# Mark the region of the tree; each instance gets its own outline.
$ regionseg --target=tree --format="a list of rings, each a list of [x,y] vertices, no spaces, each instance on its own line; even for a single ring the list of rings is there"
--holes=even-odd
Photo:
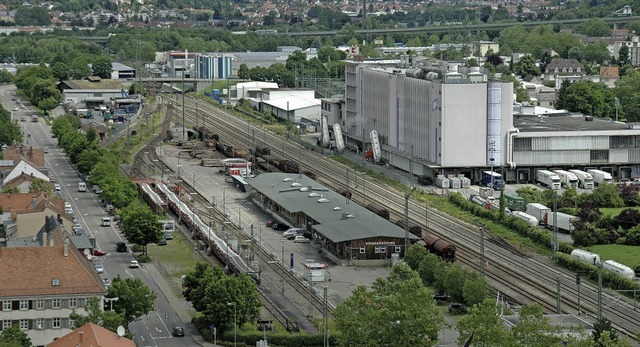
[[[80,315],[76,312],[71,313],[70,318],[73,319],[76,327],[82,326],[88,323],[93,323],[113,332],[116,332],[119,326],[126,326],[126,322],[122,313],[118,313],[114,311],[104,311],[100,306],[100,301],[96,296],[88,299],[85,309],[87,315],[85,316]]]
[[[636,226],[640,225],[640,211],[632,208],[628,208],[620,212],[620,214],[614,218],[614,223],[613,227],[617,229],[619,227],[626,230],[630,229]]]
[[[487,289],[488,287],[486,281],[475,273],[468,273],[465,279],[463,289],[463,295],[464,301],[467,305],[471,307],[478,304],[482,303],[486,297]]]
[[[635,206],[639,204],[638,195],[640,191],[640,186],[633,184],[623,184],[618,186],[618,194],[623,201],[626,206]]]
[[[371,290],[367,290],[364,286],[358,286],[351,295],[335,309],[334,314],[339,343],[343,345],[371,345],[378,346],[382,345],[407,346],[430,345],[437,337],[438,331],[445,326],[446,322],[432,298],[432,292],[427,288],[423,286],[416,272],[412,270],[405,264],[397,264],[392,270],[388,278],[379,278],[373,285]]]
[[[501,77],[501,81],[504,82],[510,82],[513,84],[514,90],[516,94],[516,101],[519,102],[526,101],[530,100],[529,96],[527,92],[522,86],[520,82],[521,81],[518,81],[516,77],[510,74],[503,74]],[[498,67],[505,67],[507,66],[503,64]]]
[[[604,317],[602,317],[596,321],[593,327],[593,336],[595,341],[599,341],[603,333],[608,332],[610,340],[615,341],[618,339],[617,333],[615,331],[612,326],[611,321]]]
[[[249,69],[247,65],[243,63],[243,64],[240,65],[238,69],[238,77],[243,80],[245,80],[249,78]]]
[[[11,113],[4,109],[0,104],[0,146],[5,145],[11,145],[15,142],[18,142],[22,140],[21,130],[19,124],[15,121],[11,121]]]
[[[418,272],[420,277],[422,281],[425,285],[429,286],[435,283],[436,279],[436,274],[438,270],[445,268],[445,262],[440,258],[436,255],[432,253],[427,253],[424,257],[419,264],[418,268]]]
[[[153,291],[138,278],[129,278],[123,279],[118,276],[112,282],[106,294],[106,298],[118,298],[118,300],[113,302],[113,309],[117,314],[122,314],[126,322],[129,323],[155,309],[154,302],[157,296],[155,292]]]
[[[528,75],[538,76],[541,74],[540,69],[536,66],[536,62],[534,57],[530,55],[526,55],[517,62],[514,67],[514,73],[521,77],[524,77]]]
[[[150,243],[158,243],[163,236],[162,230],[162,224],[158,220],[158,216],[148,205],[137,202],[134,202],[121,210],[121,222],[124,235],[126,236],[128,240],[144,247],[145,256],[147,251],[147,246]]]
[[[51,24],[51,20],[49,12],[46,8],[38,6],[28,7],[23,6],[18,8],[16,12],[14,20],[16,25],[21,26],[47,26]]]
[[[419,266],[422,261],[427,255],[428,252],[424,246],[418,243],[411,245],[405,254],[404,260],[407,265],[413,270],[417,271]]]
[[[69,79],[70,73],[71,75],[71,70],[68,64],[64,62],[55,62],[51,67],[53,71],[53,76],[59,81],[63,81]]]
[[[602,83],[597,83],[590,81],[577,81],[567,85],[560,89],[558,98],[561,100],[561,107],[573,112],[580,112],[584,114],[602,117],[610,117],[615,116],[615,103],[613,91]]]
[[[4,70],[0,70],[0,83],[13,83],[14,76],[13,75],[13,74],[8,71],[3,69]]]
[[[31,340],[25,332],[20,329],[18,325],[13,325],[10,327],[4,329],[0,335],[0,343],[5,344],[9,346],[30,347],[32,346]]]
[[[111,78],[112,66],[112,62],[108,57],[104,56],[99,56],[94,59],[92,67],[93,75],[97,76],[104,79],[108,79]]]
[[[615,208],[624,206],[624,202],[619,195],[615,184],[600,184],[594,189],[592,193],[587,195],[588,196],[583,197],[584,201],[592,204],[599,207],[613,207]]]
[[[603,20],[599,18],[594,18],[596,19],[591,19],[575,27],[576,32],[584,35],[598,37],[607,37],[611,35],[612,30],[609,24],[608,24]]]
[[[531,305],[525,306],[519,311],[519,320],[515,327],[512,330],[513,339],[520,346],[551,346],[557,338],[554,338],[554,329],[551,325],[548,317],[544,316],[543,307],[536,303]]]
[[[621,66],[625,65],[629,63],[630,51],[629,47],[627,45],[623,44],[620,48],[618,54],[618,59],[617,63]]]
[[[640,72],[636,70],[632,69],[620,79],[616,83],[615,93],[619,100],[621,106],[619,108],[620,113],[629,121],[636,121],[640,119],[640,93],[636,92],[640,89]]]
[[[90,148],[83,151],[78,155],[76,163],[79,171],[84,174],[89,174],[102,155],[102,151],[94,148]]]
[[[503,323],[498,313],[499,309],[494,300],[489,298],[481,303],[473,307],[468,314],[460,319],[457,325],[457,329],[460,334],[457,341],[460,346],[473,334],[473,346],[482,347],[509,346],[511,340],[509,332]]]
[[[192,303],[194,308],[203,314],[206,321],[214,325],[219,331],[223,331],[237,320],[238,326],[254,321],[259,315],[261,306],[256,289],[255,283],[245,274],[238,276],[227,276],[220,267],[211,268],[207,263],[197,263],[193,272],[188,273],[185,277],[184,283],[186,288],[184,292],[185,298]],[[228,303],[235,303],[235,313],[233,305]]]

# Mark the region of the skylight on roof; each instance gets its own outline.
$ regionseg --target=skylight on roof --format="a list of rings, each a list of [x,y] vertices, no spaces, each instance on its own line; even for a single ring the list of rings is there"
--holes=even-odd
[[[330,200],[326,198],[322,198],[318,199],[318,202],[321,203],[326,203],[330,202]]]
[[[338,206],[339,207],[334,207],[333,210],[336,211],[341,211],[342,209],[342,208]]]
[[[302,187],[302,184],[298,182],[295,182],[290,185],[293,187]]]
[[[283,179],[284,182],[288,182],[293,181],[293,179],[289,177],[287,177]]]
[[[52,278],[52,286],[59,286],[60,284],[60,280],[58,278],[54,278],[53,280]]]
[[[314,192],[311,193],[310,192],[308,196],[311,197],[318,197],[322,196],[318,193]]]

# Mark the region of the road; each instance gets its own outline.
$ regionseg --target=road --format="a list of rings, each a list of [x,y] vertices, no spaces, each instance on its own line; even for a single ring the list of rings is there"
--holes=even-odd
[[[75,216],[90,237],[95,238],[97,246],[100,250],[107,252],[107,255],[95,258],[104,265],[105,271],[101,276],[110,280],[119,276],[123,278],[139,278],[157,294],[155,304],[156,310],[130,324],[129,328],[134,334],[134,338],[138,346],[152,346],[167,347],[179,344],[185,346],[200,346],[191,335],[193,329],[185,329],[185,338],[172,336],[173,327],[185,325],[171,304],[166,295],[174,295],[162,292],[144,263],[137,269],[128,269],[128,263],[134,258],[130,252],[118,253],[115,249],[117,241],[126,241],[116,228],[115,223],[110,227],[101,227],[101,218],[108,215],[106,211],[101,204],[100,198],[89,190],[85,192],[78,192],[78,184],[81,180],[61,148],[57,147],[57,140],[53,138],[49,127],[41,117],[39,122],[31,122],[29,116],[36,113],[28,104],[24,109],[19,107],[14,116],[18,120],[22,117],[26,117],[25,122],[19,122],[24,133],[24,141],[27,145],[40,148],[48,147],[48,152],[45,156],[45,165],[51,169],[49,175],[61,185],[61,190],[59,194],[71,204]],[[0,90],[0,101],[7,110],[12,110],[15,103],[12,99],[12,94],[15,90],[14,85],[1,85]]]

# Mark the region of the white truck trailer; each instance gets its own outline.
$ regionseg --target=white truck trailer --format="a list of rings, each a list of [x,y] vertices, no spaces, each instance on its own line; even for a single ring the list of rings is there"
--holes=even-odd
[[[568,171],[572,173],[578,178],[579,182],[579,187],[586,189],[593,189],[594,187],[594,183],[593,176],[589,173],[581,170],[573,169]]]
[[[578,217],[571,215],[559,212],[557,212],[555,217],[557,220],[557,227],[559,232],[567,233],[571,233],[575,228],[573,223],[579,219]],[[554,213],[550,211],[547,215],[548,220],[547,223],[548,227],[552,229],[555,227],[554,220]]]
[[[561,187],[561,180],[559,176],[555,173],[547,170],[538,170],[536,176],[536,181],[541,184],[551,189],[555,190],[559,190]]]
[[[541,225],[545,225],[549,222],[548,219],[551,214],[551,209],[539,203],[528,203],[526,206],[526,214],[530,215],[536,218]]]
[[[579,181],[576,175],[575,174],[568,171],[562,170],[551,170],[555,173],[560,177],[562,186],[566,188],[578,188],[578,185]]]
[[[613,179],[611,174],[607,172],[595,169],[588,169],[587,172],[591,174],[593,178],[595,185],[597,185],[605,183],[612,183]]]

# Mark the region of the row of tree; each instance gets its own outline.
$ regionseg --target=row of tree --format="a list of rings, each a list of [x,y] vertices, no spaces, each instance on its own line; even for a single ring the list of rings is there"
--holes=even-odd
[[[6,110],[1,104],[0,106],[0,147],[5,145],[9,146],[22,141],[23,136],[19,125],[17,120],[11,120],[11,112]]]

